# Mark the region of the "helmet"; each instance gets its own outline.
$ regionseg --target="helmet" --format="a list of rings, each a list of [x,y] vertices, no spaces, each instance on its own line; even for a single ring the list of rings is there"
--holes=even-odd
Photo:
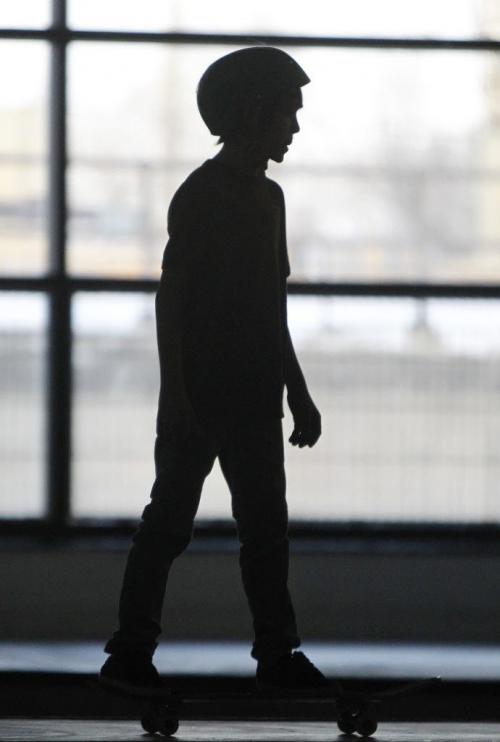
[[[219,58],[209,66],[201,78],[197,90],[197,100],[198,108],[203,120],[212,134],[222,136],[234,129],[249,105],[265,97],[276,95],[286,90],[299,88],[311,81],[297,62],[285,52],[273,47],[261,46],[242,49]]]

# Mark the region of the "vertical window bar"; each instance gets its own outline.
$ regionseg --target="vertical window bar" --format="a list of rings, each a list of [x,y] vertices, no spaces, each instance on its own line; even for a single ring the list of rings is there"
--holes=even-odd
[[[50,68],[48,169],[49,173],[49,217],[50,273],[54,281],[49,297],[49,335],[47,365],[47,437],[48,445],[47,492],[48,518],[50,525],[57,529],[66,525],[69,511],[70,470],[71,400],[71,350],[70,295],[66,272],[66,94],[66,0],[52,0],[52,28],[56,33],[51,44]]]

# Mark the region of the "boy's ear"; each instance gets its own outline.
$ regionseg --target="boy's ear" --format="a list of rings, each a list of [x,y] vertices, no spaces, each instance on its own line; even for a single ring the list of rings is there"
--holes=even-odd
[[[246,131],[252,139],[260,134],[262,127],[263,101],[260,96],[248,102],[247,106],[245,108],[245,122],[244,122]]]

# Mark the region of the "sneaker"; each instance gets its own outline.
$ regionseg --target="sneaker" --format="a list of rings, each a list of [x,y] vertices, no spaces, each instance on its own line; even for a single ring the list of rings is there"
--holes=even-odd
[[[313,691],[325,691],[330,685],[326,678],[302,652],[294,652],[281,658],[271,665],[258,664],[256,677],[257,687],[260,690]]]
[[[111,654],[101,668],[98,678],[100,684],[111,689],[119,690],[134,695],[157,696],[165,696],[165,691],[161,679],[149,656],[139,655]]]

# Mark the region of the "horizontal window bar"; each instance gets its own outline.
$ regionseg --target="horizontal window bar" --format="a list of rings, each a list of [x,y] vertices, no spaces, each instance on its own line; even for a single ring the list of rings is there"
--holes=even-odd
[[[492,284],[374,283],[326,282],[309,283],[293,281],[288,283],[288,294],[293,295],[316,296],[348,296],[383,297],[496,299],[500,299],[500,284]],[[159,282],[155,279],[127,279],[72,277],[59,277],[43,276],[41,277],[0,277],[0,291],[34,291],[47,292],[63,289],[72,293],[83,291],[92,292],[129,292],[148,293],[157,291]]]
[[[158,43],[238,45],[265,44],[280,46],[311,47],[345,47],[358,48],[450,50],[490,51],[500,51],[500,40],[478,39],[383,38],[363,37],[333,37],[243,34],[221,34],[165,32],[88,31],[67,29],[49,28],[45,30],[27,29],[0,29],[0,39],[33,39],[63,42],[76,41],[129,42],[141,43],[146,42]]]
[[[160,281],[153,279],[133,279],[83,278],[63,277],[46,275],[39,277],[0,277],[0,291],[42,291],[47,292],[63,289],[70,292],[87,291],[94,292],[105,291],[150,293],[157,290]]]
[[[500,285],[468,284],[436,284],[378,283],[346,283],[342,282],[334,283],[324,282],[312,283],[290,282],[288,286],[288,294],[293,295],[340,296],[408,297],[415,298],[469,298],[483,299],[488,298],[495,299],[500,298]]]

